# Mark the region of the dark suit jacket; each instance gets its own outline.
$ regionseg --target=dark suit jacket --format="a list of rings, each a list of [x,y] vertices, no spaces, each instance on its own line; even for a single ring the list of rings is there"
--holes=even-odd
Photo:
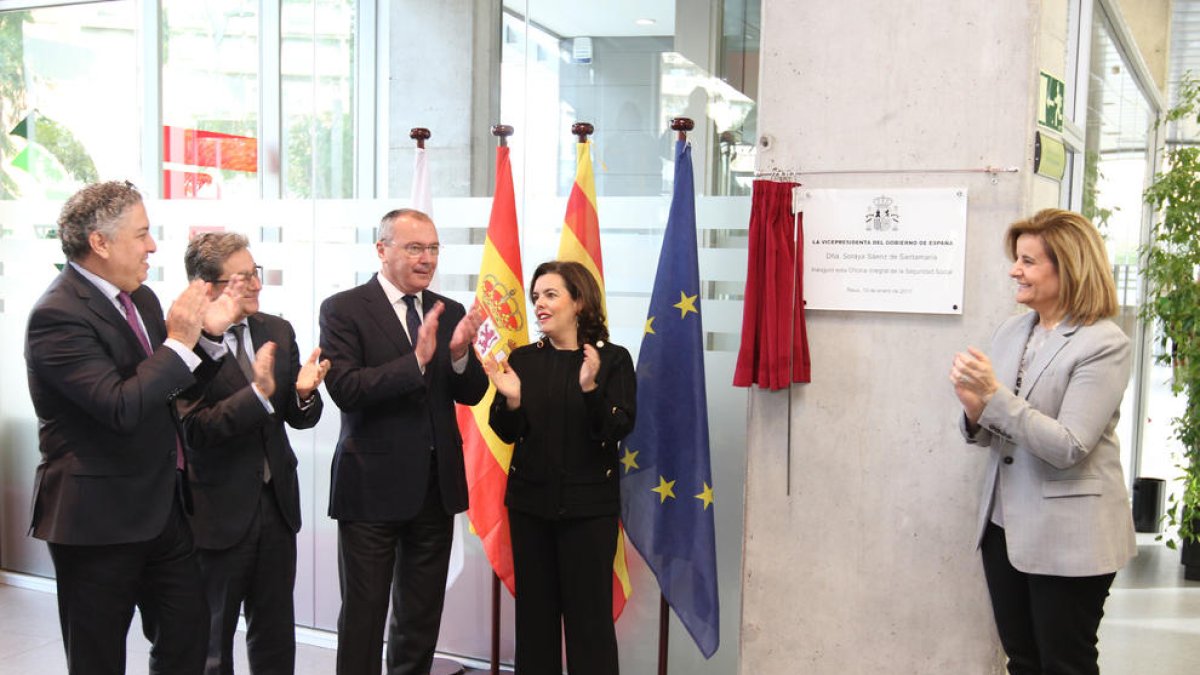
[[[446,305],[438,329],[436,354],[421,374],[407,336],[379,281],[375,279],[326,299],[320,310],[321,348],[332,364],[326,379],[326,389],[341,411],[341,429],[332,464],[329,516],[340,520],[374,522],[404,521],[416,515],[423,503],[431,457],[436,451],[440,490],[447,514],[465,511],[468,500],[461,438],[453,403],[476,404],[487,390],[488,381],[472,348],[464,374],[453,373],[448,342],[465,311],[461,304],[427,290],[422,294],[422,306],[427,313],[439,300]]]
[[[95,285],[68,264],[35,305],[28,320],[25,356],[31,397],[39,420],[39,437],[42,460],[36,471],[31,526],[33,536],[55,544],[100,545],[148,541],[163,530],[176,489],[177,418],[173,399],[185,389],[213,377],[217,364],[197,349],[203,363],[193,374],[175,352],[162,345],[167,333],[159,300],[146,285],[131,293],[155,350],[148,358],[122,315]]]
[[[274,374],[276,389],[270,399],[275,414],[270,414],[255,393],[232,354],[225,355],[215,378],[201,391],[193,390],[180,397],[180,411],[189,448],[189,472],[194,498],[194,512],[191,522],[197,547],[209,549],[230,548],[244,537],[256,511],[263,484],[263,458],[265,453],[271,469],[272,487],[282,515],[294,533],[301,527],[300,499],[296,473],[297,459],[291,447],[284,423],[298,429],[312,428],[319,420],[324,406],[318,392],[313,406],[301,411],[294,387],[301,365],[293,327],[285,320],[268,314],[257,313],[247,318],[254,351],[270,340],[276,343]]]

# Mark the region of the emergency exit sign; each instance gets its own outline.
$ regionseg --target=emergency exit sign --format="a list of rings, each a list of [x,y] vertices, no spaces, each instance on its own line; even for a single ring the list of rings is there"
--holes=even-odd
[[[1065,86],[1063,81],[1043,71],[1040,74],[1040,91],[1038,113],[1038,124],[1056,132],[1063,132],[1063,119]]]

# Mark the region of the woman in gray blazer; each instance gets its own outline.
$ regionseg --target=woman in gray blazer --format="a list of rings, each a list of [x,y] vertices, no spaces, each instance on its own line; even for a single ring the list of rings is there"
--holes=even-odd
[[[1116,573],[1136,552],[1131,513],[1116,433],[1122,397],[1130,376],[1131,354],[1129,339],[1111,319],[1119,308],[1103,240],[1094,226],[1078,213],[1048,208],[1009,226],[1005,246],[1014,262],[1009,274],[1017,284],[1016,300],[1034,310],[1006,320],[995,332],[989,355],[973,347],[956,355],[950,376],[963,411],[959,426],[968,443],[989,448],[977,538],[998,630],[1011,674],[1098,673],[1096,641],[1105,599]]]

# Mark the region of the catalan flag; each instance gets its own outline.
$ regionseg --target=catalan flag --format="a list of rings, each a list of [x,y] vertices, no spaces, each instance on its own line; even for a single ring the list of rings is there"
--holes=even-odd
[[[476,294],[476,305],[485,312],[486,318],[477,335],[475,343],[480,355],[494,357],[503,351],[505,356],[521,345],[528,344],[528,330],[512,172],[508,147],[502,146],[497,149],[495,190]],[[469,492],[469,519],[495,572],[512,594],[516,592],[507,512],[504,499],[513,446],[500,441],[488,424],[489,409],[495,395],[494,385],[489,385],[488,391],[479,403],[471,407],[457,406],[458,423],[464,440],[464,454]]]
[[[690,145],[684,140],[677,141],[674,192],[637,365],[637,426],[622,444],[622,517],[631,541],[655,574],[663,594],[706,658],[713,656],[719,645],[719,614],[713,506],[714,498],[708,431],[693,176]]]
[[[578,262],[587,267],[599,284],[602,305],[606,304],[599,226],[596,205],[596,196],[590,152],[590,142],[577,143],[577,169],[575,182],[568,200],[558,255],[558,259]],[[618,540],[613,566],[614,581],[613,588],[613,616],[615,621],[619,617],[632,591],[627,564],[624,532],[623,528],[618,530]]]

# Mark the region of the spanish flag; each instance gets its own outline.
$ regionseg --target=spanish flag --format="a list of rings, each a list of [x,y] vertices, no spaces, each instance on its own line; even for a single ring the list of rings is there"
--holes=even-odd
[[[504,358],[519,346],[528,344],[528,330],[512,172],[508,146],[497,147],[496,184],[476,294],[476,306],[482,309],[486,317],[477,335],[475,345],[482,358]],[[473,407],[457,406],[458,423],[464,440],[464,454],[469,492],[468,517],[495,572],[512,594],[516,593],[508,519],[504,501],[507,478],[513,447],[498,438],[488,424],[489,409],[495,395],[495,385],[491,385],[482,400]]]
[[[558,259],[578,262],[589,269],[599,284],[602,305],[606,305],[601,248],[594,179],[590,153],[590,142],[577,143],[577,170],[575,182],[568,200],[558,255]],[[613,564],[613,615],[614,621],[619,617],[632,591],[626,559],[626,550],[623,526],[618,532],[617,548]]]

